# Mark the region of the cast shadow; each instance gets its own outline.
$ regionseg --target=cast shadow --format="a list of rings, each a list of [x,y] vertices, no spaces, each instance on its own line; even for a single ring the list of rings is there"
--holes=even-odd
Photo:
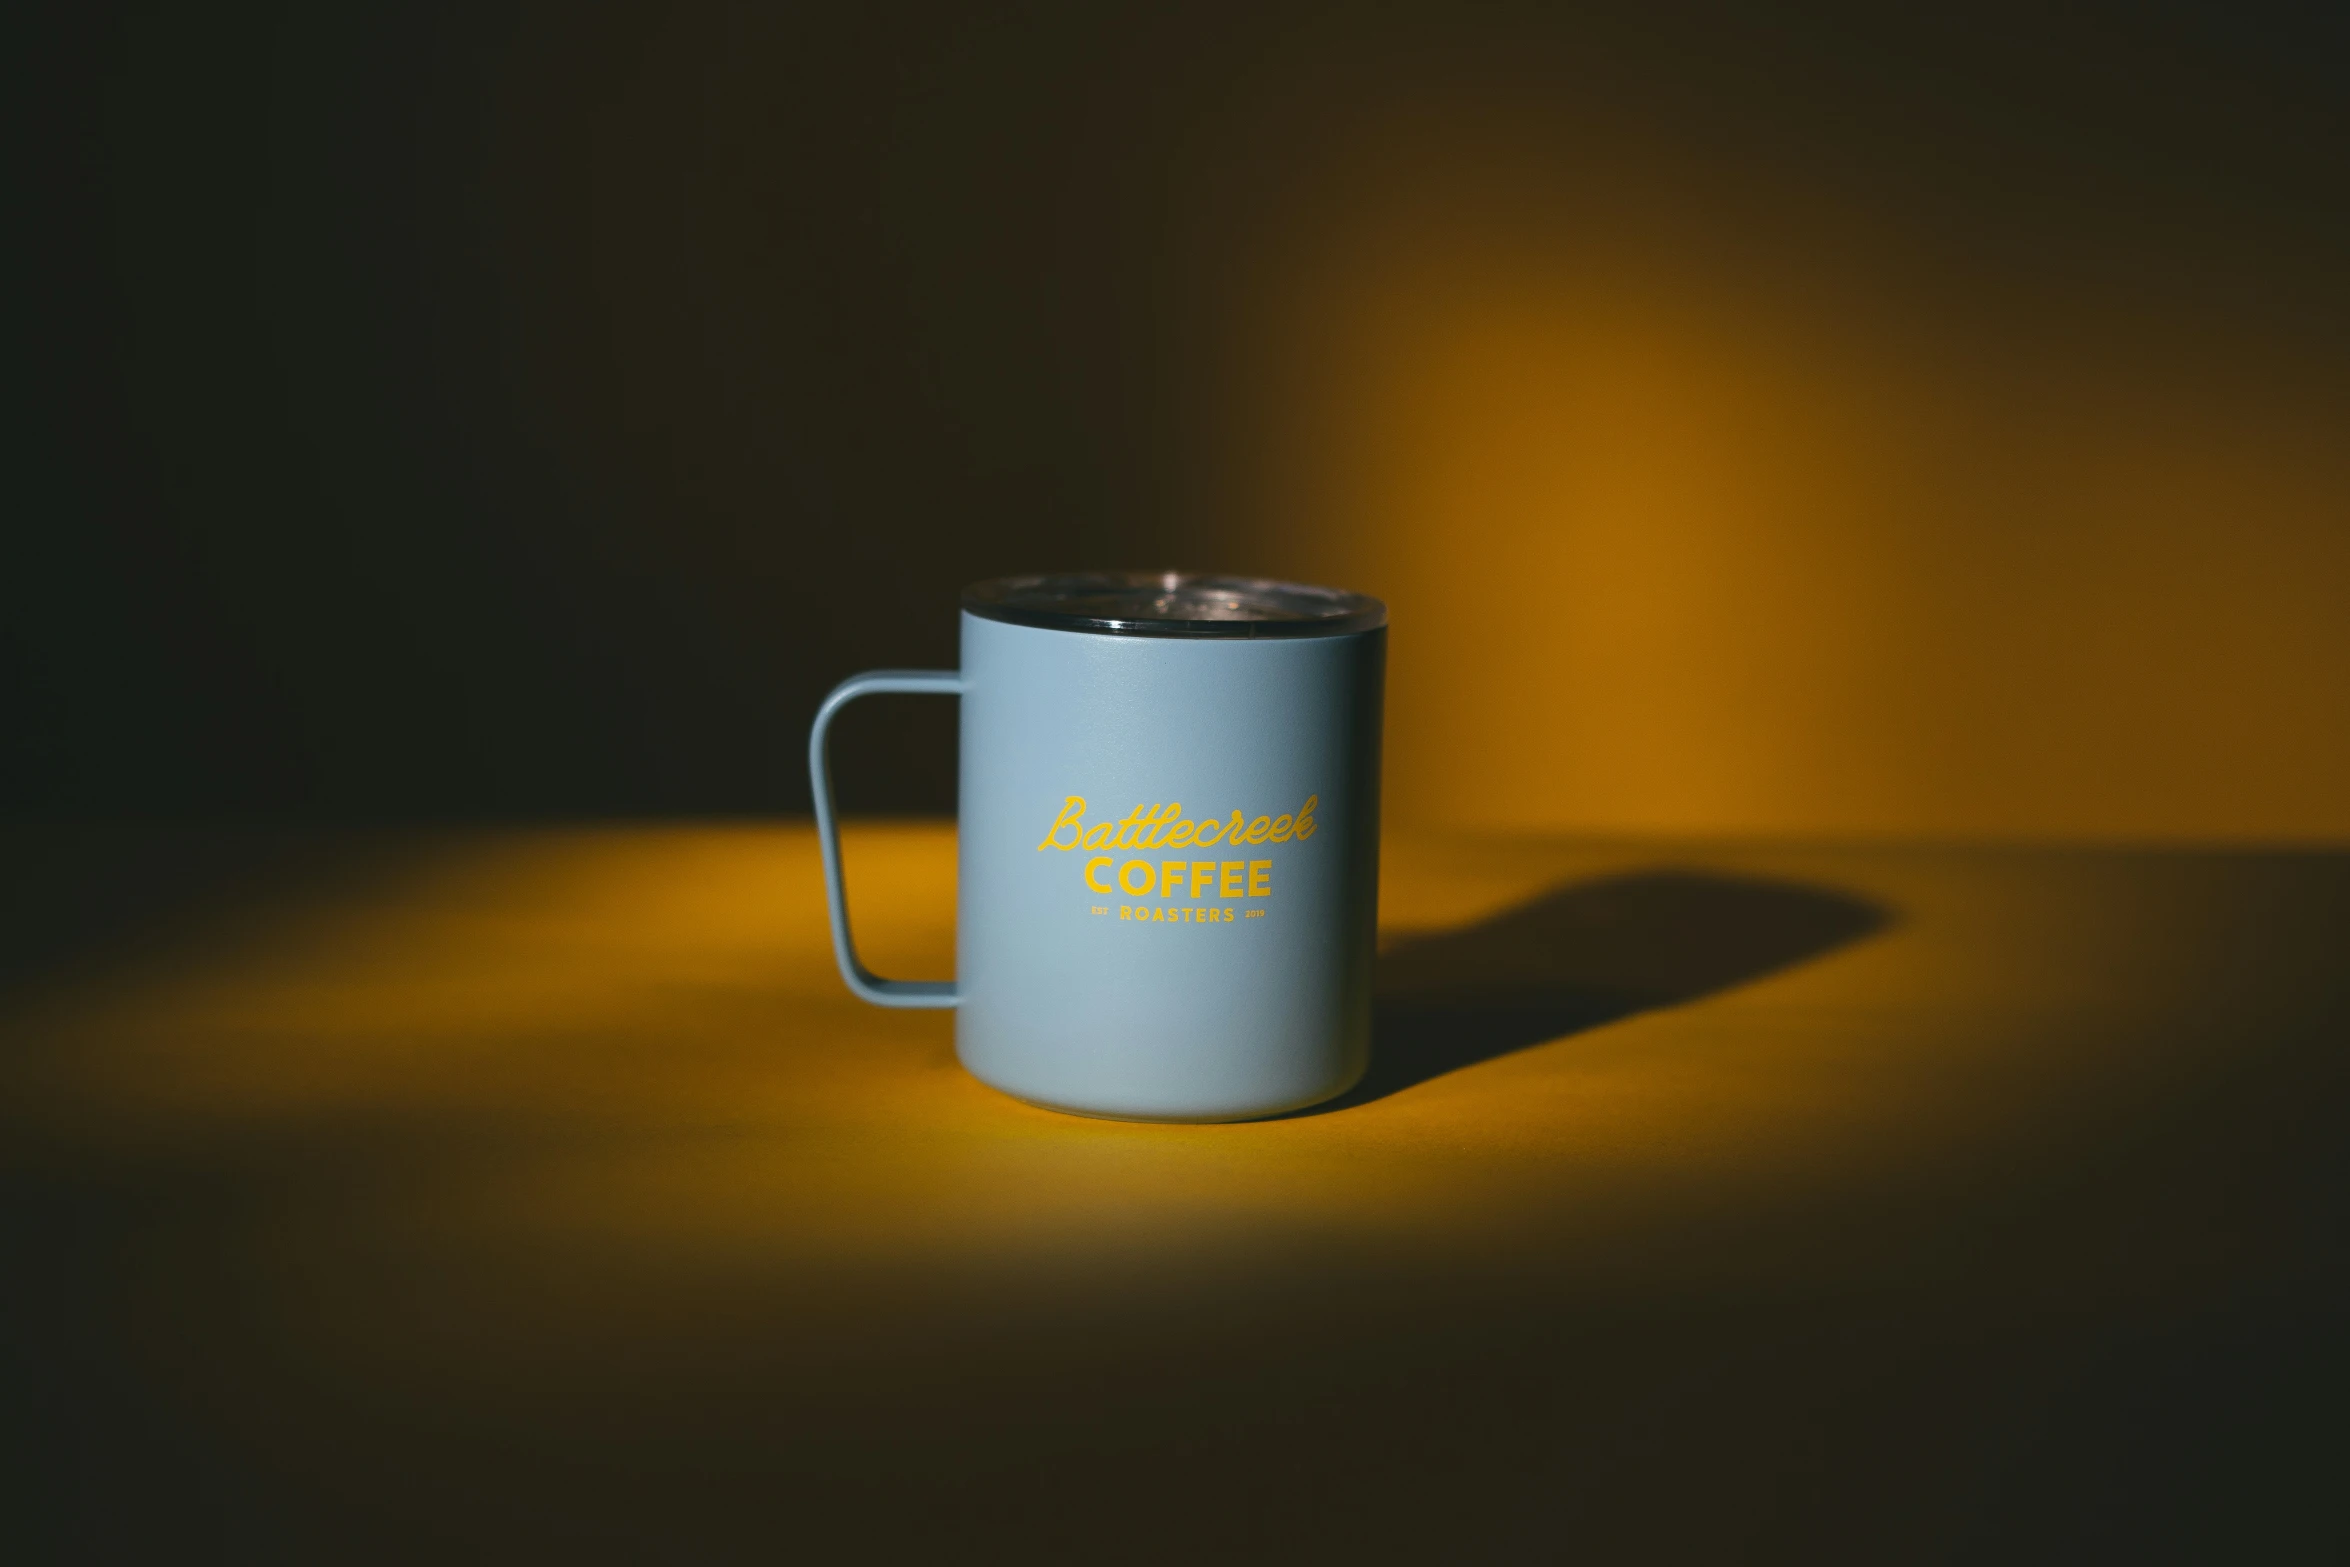
[[[1796,883],[1657,869],[1558,887],[1470,927],[1405,940],[1379,957],[1375,972],[1372,1059],[1366,1076],[1347,1093],[1297,1114],[1326,1113],[1368,1103],[1432,1078],[1641,1012],[1698,999],[1829,953],[1888,926],[1891,911],[1842,891]]]

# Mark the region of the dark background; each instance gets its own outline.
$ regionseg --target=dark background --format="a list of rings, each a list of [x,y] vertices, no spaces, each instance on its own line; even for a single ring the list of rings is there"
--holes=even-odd
[[[2340,350],[2348,330],[2342,24],[2232,8],[2079,7],[1891,21],[1867,8],[1241,7],[161,7],[49,6],[9,23],[19,173],[10,361],[18,376],[0,632],[0,805],[17,813],[382,818],[754,812],[805,808],[804,725],[825,688],[859,667],[952,663],[956,586],[1005,571],[1149,563],[1249,570],[1293,562],[1248,467],[1249,312],[1321,201],[1378,180],[1379,126],[1487,98],[1540,106],[1555,136],[1668,140],[1735,182],[1799,176],[1885,215],[1950,264],[2023,289],[2053,273],[2147,299],[2217,300]],[[947,705],[908,702],[858,715],[839,745],[852,809],[944,810],[953,796]]]

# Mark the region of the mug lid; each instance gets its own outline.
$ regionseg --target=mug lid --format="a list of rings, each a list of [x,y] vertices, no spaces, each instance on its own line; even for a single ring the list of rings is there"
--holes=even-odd
[[[961,592],[961,609],[982,618],[1038,628],[1134,636],[1202,638],[1287,638],[1354,634],[1385,626],[1387,609],[1378,599],[1337,589],[1254,578],[1197,573],[1133,571],[1012,576],[976,583]]]

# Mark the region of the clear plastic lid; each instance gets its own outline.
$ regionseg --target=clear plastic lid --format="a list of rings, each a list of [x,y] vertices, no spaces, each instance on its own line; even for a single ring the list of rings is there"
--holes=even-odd
[[[1050,629],[1137,636],[1208,638],[1270,638],[1344,635],[1376,629],[1386,624],[1386,607],[1377,599],[1336,589],[1253,578],[1179,572],[1106,572],[1003,577],[965,588],[960,601],[964,611],[991,620]]]

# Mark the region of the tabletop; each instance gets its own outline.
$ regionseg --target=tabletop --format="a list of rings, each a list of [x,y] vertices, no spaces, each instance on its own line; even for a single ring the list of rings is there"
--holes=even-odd
[[[2343,1560],[2350,1152],[2350,853],[1399,837],[1385,846],[1374,1070],[1341,1101],[1269,1121],[1198,1127],[1088,1121],[1010,1101],[957,1068],[951,1014],[864,1007],[832,969],[814,839],[804,823],[389,832],[16,828],[0,979],[0,1200],[6,1214],[11,1536],[54,1560],[857,1560],[944,1553],[1094,1560]],[[855,825],[846,846],[861,946],[882,973],[940,978],[952,971],[952,827]]]

